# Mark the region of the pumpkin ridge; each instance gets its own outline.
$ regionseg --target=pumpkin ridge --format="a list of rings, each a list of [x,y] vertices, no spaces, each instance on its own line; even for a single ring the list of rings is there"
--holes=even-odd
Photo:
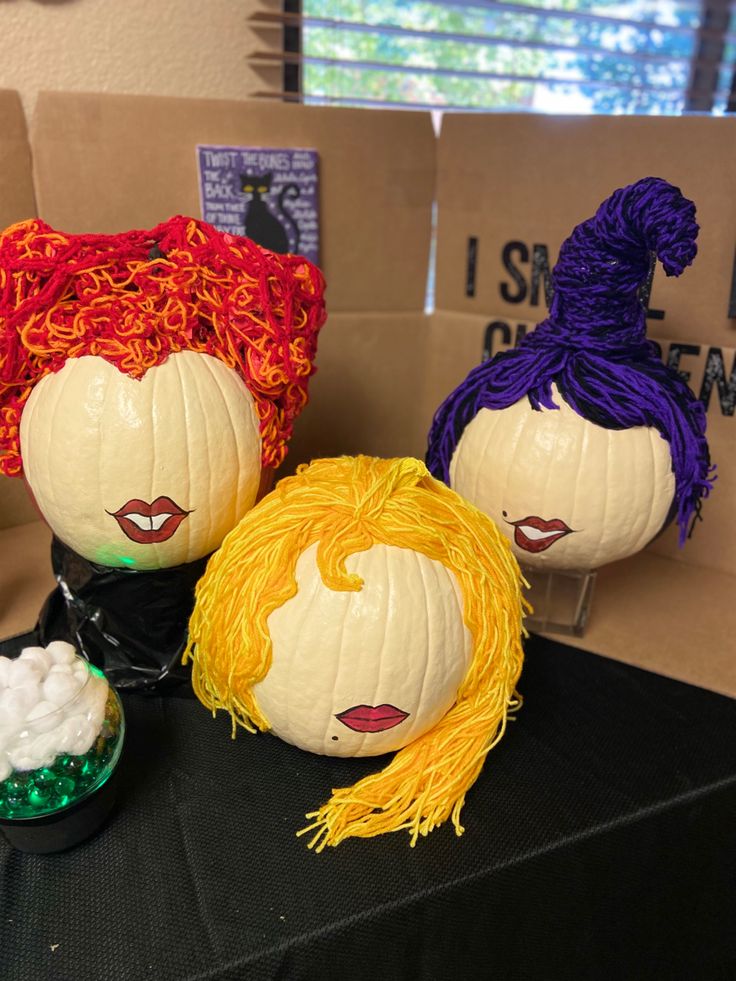
[[[411,843],[449,817],[460,835],[459,815],[466,793],[482,766],[487,753],[505,731],[508,713],[520,704],[514,689],[522,666],[521,619],[526,605],[521,594],[522,579],[508,543],[487,517],[432,477],[415,460],[405,469],[401,460],[381,461],[363,457],[316,462],[283,481],[230,532],[199,583],[185,659],[192,659],[198,694],[210,709],[228,703],[234,726],[250,721],[260,728],[269,725],[263,717],[256,720],[251,680],[264,678],[275,653],[264,620],[297,592],[294,570],[306,544],[331,545],[325,551],[334,568],[353,554],[365,552],[365,535],[401,550],[410,549],[454,573],[463,602],[459,633],[466,658],[464,626],[470,632],[474,645],[453,705],[434,726],[399,752],[384,770],[334,794],[318,811],[310,813],[311,846],[319,850],[351,836],[369,837],[388,831],[409,830]],[[383,476],[384,504],[376,499],[376,479]],[[317,568],[326,589],[333,589],[319,564]],[[237,605],[237,625],[232,629],[233,606]]]
[[[429,658],[428,654],[432,647],[431,641],[432,637],[431,633],[432,627],[430,618],[427,616],[426,625],[426,630],[425,645],[427,653],[424,658],[424,667],[422,681],[419,687],[419,695],[417,700],[417,704],[422,704],[425,693],[425,689],[429,670]],[[424,566],[419,553],[412,551],[413,556],[421,578],[425,596],[433,594],[427,588],[427,583],[425,575]],[[434,573],[434,566],[431,571]]]

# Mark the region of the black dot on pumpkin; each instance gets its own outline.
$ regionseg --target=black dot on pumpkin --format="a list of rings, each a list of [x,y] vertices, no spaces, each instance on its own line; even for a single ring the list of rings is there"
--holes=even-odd
[[[331,737],[333,742],[338,740],[338,735],[337,737],[336,735]]]

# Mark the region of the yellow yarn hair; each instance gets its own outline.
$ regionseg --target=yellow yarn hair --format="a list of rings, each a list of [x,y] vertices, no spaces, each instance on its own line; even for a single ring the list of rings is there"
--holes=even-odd
[[[348,788],[334,790],[329,801],[307,817],[315,820],[298,834],[315,832],[308,845],[320,851],[351,836],[367,837],[407,828],[413,844],[451,816],[458,836],[463,830],[459,818],[467,791],[476,780],[488,752],[504,734],[508,713],[521,703],[514,689],[522,667],[522,577],[508,542],[486,516],[432,476],[420,461],[408,458],[385,460],[362,457],[317,460],[285,479],[229,533],[198,584],[185,661],[193,659],[192,684],[199,700],[214,712],[222,707],[232,715],[234,738],[237,722],[251,732],[270,728],[251,689],[268,674],[273,656],[267,617],[297,593],[295,570],[298,558],[312,544],[318,541],[317,564],[326,587],[339,591],[359,591],[363,584],[359,576],[346,573],[346,558],[379,543],[412,549],[443,564],[456,575],[463,595],[463,618],[474,640],[471,663],[451,710],[428,732],[397,752],[388,767]]]

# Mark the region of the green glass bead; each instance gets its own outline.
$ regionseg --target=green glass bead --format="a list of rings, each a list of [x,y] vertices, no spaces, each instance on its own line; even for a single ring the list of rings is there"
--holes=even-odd
[[[54,784],[54,794],[61,798],[68,798],[70,794],[74,791],[74,781],[67,777],[58,777]]]
[[[85,757],[75,756],[65,756],[61,758],[60,769],[63,771],[64,775],[75,776],[81,772],[87,764]]]
[[[34,784],[37,786],[42,786],[46,785],[53,786],[57,778],[57,774],[51,769],[46,767],[34,772]]]
[[[34,786],[28,796],[28,801],[35,807],[41,807],[47,804],[50,796],[50,788],[46,786]]]
[[[8,793],[16,795],[24,795],[27,789],[29,782],[29,777],[26,773],[16,772],[6,780],[7,789]]]

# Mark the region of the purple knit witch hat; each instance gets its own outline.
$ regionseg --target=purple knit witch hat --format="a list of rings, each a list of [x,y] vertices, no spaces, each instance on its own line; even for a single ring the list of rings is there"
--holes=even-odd
[[[526,396],[533,410],[558,408],[551,395],[554,382],[564,400],[582,417],[610,430],[643,426],[654,427],[670,445],[681,545],[686,538],[690,519],[712,487],[712,469],[705,434],[705,410],[676,371],[662,363],[652,342],[646,339],[645,310],[639,296],[654,257],[660,259],[667,275],[679,275],[696,255],[695,205],[664,179],[649,177],[614,192],[599,208],[595,216],[578,225],[561,247],[559,259],[551,275],[555,294],[547,317],[515,347],[474,368],[437,410],[429,435],[427,466],[433,475],[449,484],[450,461],[465,428],[482,408],[503,410]]]

